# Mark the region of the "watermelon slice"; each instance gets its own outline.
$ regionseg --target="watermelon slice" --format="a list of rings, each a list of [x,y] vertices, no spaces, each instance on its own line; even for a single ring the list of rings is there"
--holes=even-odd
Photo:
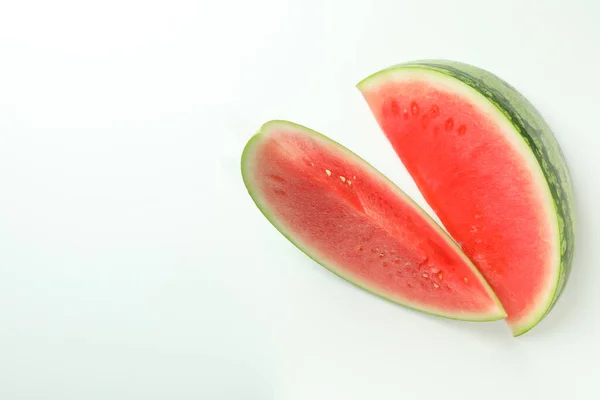
[[[242,175],[249,194],[263,214],[284,236],[315,261],[339,276],[377,295],[410,308],[449,318],[474,321],[490,321],[504,318],[506,313],[488,285],[474,266],[445,232],[420,208],[384,176],[352,152],[324,136],[305,127],[285,121],[272,121],[265,124],[246,146],[242,156]]]
[[[533,106],[512,87],[491,73],[466,64],[448,61],[420,61],[393,67],[379,72],[360,82],[358,86],[383,131],[430,205],[450,234],[482,273],[501,301],[508,314],[507,321],[516,337],[532,328],[550,311],[562,292],[570,271],[574,252],[575,230],[574,204],[570,178],[564,158],[551,130]]]

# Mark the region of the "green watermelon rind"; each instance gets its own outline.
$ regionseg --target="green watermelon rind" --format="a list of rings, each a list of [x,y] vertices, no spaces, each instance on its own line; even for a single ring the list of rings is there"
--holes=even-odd
[[[543,308],[543,312],[512,327],[514,336],[519,336],[529,331],[548,315],[563,292],[571,272],[575,249],[575,238],[576,224],[575,205],[572,181],[565,158],[553,132],[540,113],[522,94],[509,84],[491,72],[468,64],[449,60],[419,60],[394,66],[378,72],[364,79],[356,86],[360,89],[369,86],[371,82],[382,79],[396,71],[409,68],[416,68],[440,73],[459,81],[476,91],[497,108],[514,128],[534,156],[543,174],[551,196],[558,223],[560,259],[559,269],[556,281],[548,303]]]
[[[500,320],[507,316],[501,303],[491,288],[477,269],[447,233],[417,204],[388,178],[359,156],[337,142],[322,134],[304,126],[293,122],[282,120],[272,120],[265,123],[255,135],[251,137],[244,148],[241,159],[241,172],[246,189],[257,207],[266,219],[290,242],[307,256],[321,266],[348,282],[374,295],[390,302],[419,312],[453,320],[476,322],[488,322]],[[496,307],[495,312],[487,313],[451,314],[423,307],[396,299],[386,295],[341,273],[330,265],[331,261],[320,259],[290,233],[285,229],[269,211],[268,205],[262,202],[261,197],[255,190],[251,177],[252,163],[252,156],[255,146],[277,126],[295,130],[314,137],[335,148],[346,155],[363,164],[365,172],[369,172],[388,183],[397,193],[417,210],[442,236],[456,251],[478,278]]]

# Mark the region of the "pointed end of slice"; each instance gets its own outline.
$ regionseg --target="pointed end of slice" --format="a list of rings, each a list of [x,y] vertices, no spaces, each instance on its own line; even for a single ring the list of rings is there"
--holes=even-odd
[[[363,92],[365,87],[366,83],[373,75],[371,75],[358,82],[355,86],[360,92]]]
[[[257,145],[264,136],[273,131],[277,126],[303,128],[303,127],[288,121],[280,120],[271,120],[264,123],[256,133],[248,140],[243,149],[241,157],[241,172],[245,184],[248,189],[249,182],[247,173],[253,162],[252,155]]]
[[[508,315],[499,299],[498,298],[485,279],[481,276],[482,281],[484,282],[488,289],[488,293],[493,301],[493,306],[490,311],[490,318],[486,321],[493,321],[507,319]]]
[[[385,73],[389,68],[388,69],[384,69],[371,74],[364,78],[362,80],[355,84],[355,86],[359,91],[364,92],[375,78]]]
[[[511,322],[507,320],[507,323],[510,329],[513,337],[518,337],[523,335],[533,329],[541,320],[540,318],[540,320],[533,322],[529,321],[529,323],[511,324]]]
[[[491,314],[492,318],[488,321],[504,320],[503,319],[507,318],[508,315],[498,299],[497,299],[495,295],[494,295],[496,306],[495,311]]]
[[[399,65],[391,66],[391,67],[380,70],[366,77],[357,83],[355,86],[363,94],[371,88],[376,87],[378,84],[386,81],[390,73],[392,73],[397,70],[403,67],[407,66],[401,64]]]
[[[544,308],[541,313],[536,314],[527,318],[517,321],[506,320],[508,325],[511,330],[513,337],[521,336],[528,332],[538,325],[542,321],[549,311],[549,308]]]
[[[499,299],[498,298],[487,282],[475,267],[471,267],[473,268],[480,282],[484,287],[488,295],[491,302],[488,312],[481,312],[475,315],[464,317],[466,318],[453,318],[467,321],[478,322],[489,322],[501,320],[506,319],[508,315]]]

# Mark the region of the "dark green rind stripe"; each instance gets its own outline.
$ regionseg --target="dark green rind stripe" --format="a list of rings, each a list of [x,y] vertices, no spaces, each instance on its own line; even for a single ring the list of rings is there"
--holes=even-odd
[[[549,313],[562,293],[570,275],[575,248],[575,228],[576,220],[574,206],[574,198],[571,179],[567,164],[561,149],[552,131],[536,108],[522,95],[513,87],[497,76],[485,70],[463,63],[445,60],[421,60],[397,66],[427,68],[456,78],[479,92],[497,107],[507,118],[519,133],[533,153],[542,170],[553,198],[554,204],[558,219],[560,238],[560,268],[558,281],[554,295],[548,308],[540,320]],[[537,321],[528,328],[532,328],[540,321]]]

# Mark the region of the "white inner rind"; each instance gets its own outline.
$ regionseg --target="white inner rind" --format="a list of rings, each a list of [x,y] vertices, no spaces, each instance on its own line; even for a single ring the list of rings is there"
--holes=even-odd
[[[550,306],[557,287],[560,269],[560,237],[558,217],[553,198],[542,169],[530,148],[516,129],[502,112],[481,93],[457,79],[440,72],[428,69],[424,66],[399,66],[378,73],[364,80],[358,84],[359,90],[364,93],[378,90],[378,88],[391,82],[404,82],[409,81],[424,82],[437,88],[445,90],[467,99],[478,107],[479,111],[497,123],[507,141],[522,158],[532,175],[536,190],[542,195],[543,201],[541,207],[552,228],[551,234],[553,239],[551,243],[551,250],[555,256],[544,290],[540,291],[534,304],[526,315],[519,320],[508,322],[514,334],[518,335],[527,330],[541,320]]]
[[[433,219],[400,189],[382,174],[356,154],[330,139],[303,126],[286,121],[271,121],[263,125],[258,135],[254,137],[244,151],[242,162],[242,171],[245,183],[251,196],[263,214],[286,238],[312,259],[337,275],[357,286],[392,302],[420,311],[452,319],[475,321],[489,321],[505,318],[506,314],[500,302],[491,288],[477,269],[442,228],[435,223]],[[455,251],[479,279],[488,294],[493,301],[493,307],[486,313],[455,312],[451,314],[444,310],[421,304],[417,304],[396,294],[386,293],[374,286],[368,284],[348,273],[335,262],[300,240],[285,225],[269,212],[269,206],[263,200],[263,196],[255,188],[253,173],[255,160],[254,156],[255,150],[263,141],[269,139],[269,134],[277,131],[286,131],[304,134],[318,140],[333,152],[341,153],[362,165],[372,178],[377,179],[394,188],[396,193],[432,226]]]

